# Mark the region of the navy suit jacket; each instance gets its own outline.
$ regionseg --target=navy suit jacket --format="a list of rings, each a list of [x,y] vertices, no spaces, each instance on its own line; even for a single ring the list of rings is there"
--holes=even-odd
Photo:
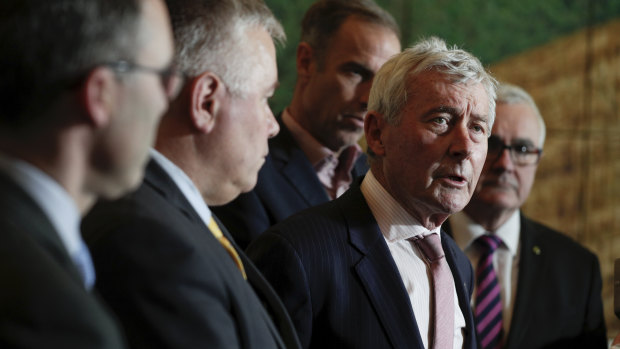
[[[246,248],[249,243],[274,224],[304,209],[330,201],[329,197],[309,160],[282,121],[278,116],[280,131],[277,136],[269,140],[269,155],[259,173],[256,187],[251,191],[241,195],[231,203],[220,207],[211,207],[229,230],[241,248]],[[351,173],[353,179],[367,173],[368,167],[366,156],[362,154],[356,161]]]
[[[159,165],[152,160],[147,167],[144,182],[136,192],[116,201],[98,203],[84,221],[83,232],[90,247],[98,275],[96,286],[123,323],[132,348],[300,348],[293,325],[277,295],[243,252],[237,248],[248,275],[248,281],[244,280],[232,258],[211,233],[179,189]]]
[[[510,329],[504,348],[509,349],[532,348],[575,348],[602,349],[607,348],[607,342],[601,295],[602,284],[598,258],[589,251],[568,237],[521,215],[521,224],[520,241],[521,246],[519,272],[515,303]],[[451,234],[449,222],[443,225]]]
[[[354,184],[350,190],[334,201],[307,210],[295,215],[271,228],[252,243],[247,252],[281,297],[293,320],[304,348],[353,348],[357,349],[396,348],[423,348],[422,342],[408,294],[386,243],[358,185]],[[469,304],[474,280],[471,266],[467,258],[448,235],[441,233],[442,243],[446,258],[453,273],[460,307],[466,320],[466,330],[464,334],[464,348],[476,348],[473,319]]]
[[[116,349],[125,347],[124,339],[111,314],[99,301],[94,294],[85,289],[83,280],[71,259],[57,232],[43,211],[29,195],[10,179],[0,174],[0,348],[99,348]]]

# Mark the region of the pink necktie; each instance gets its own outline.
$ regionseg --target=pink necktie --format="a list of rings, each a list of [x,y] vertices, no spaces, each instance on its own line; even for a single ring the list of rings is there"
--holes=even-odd
[[[432,273],[431,323],[429,327],[432,331],[430,348],[437,349],[449,349],[453,348],[454,331],[454,282],[450,268],[445,258],[440,239],[438,234],[433,233],[413,241],[424,256],[425,263],[428,265]]]

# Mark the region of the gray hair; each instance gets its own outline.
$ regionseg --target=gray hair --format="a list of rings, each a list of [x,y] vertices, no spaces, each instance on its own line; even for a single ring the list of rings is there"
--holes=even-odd
[[[143,0],[1,0],[0,5],[0,81],[0,123],[11,128],[24,127],[41,118],[43,113],[60,93],[76,86],[87,73],[98,65],[119,60],[133,61],[139,45],[138,30],[141,17],[141,8]]]
[[[538,121],[541,133],[540,138],[540,148],[542,148],[544,144],[546,135],[546,128],[544,120],[533,98],[525,90],[518,86],[502,82],[498,85],[496,103],[499,104],[528,104],[534,111]]]
[[[166,0],[169,8],[176,43],[175,62],[180,70],[191,76],[197,76],[206,71],[210,71],[218,75],[223,81],[231,92],[237,95],[243,95],[248,92],[247,79],[253,67],[247,63],[247,57],[252,56],[254,52],[244,52],[244,48],[248,46],[246,33],[249,28],[263,27],[271,36],[276,43],[283,44],[286,38],[283,28],[262,0]]]
[[[408,82],[422,72],[433,70],[438,71],[451,78],[453,82],[458,83],[474,82],[482,84],[489,98],[489,126],[491,130],[495,116],[495,101],[497,81],[486,71],[479,60],[471,54],[456,47],[448,48],[442,39],[432,37],[421,41],[388,60],[377,73],[374,79],[369,96],[368,110],[379,112],[387,122],[393,124],[398,124],[402,116],[401,112],[405,106],[412,92],[409,87]]]
[[[323,59],[327,48],[333,36],[338,30],[344,21],[352,16],[363,21],[390,29],[395,33],[397,37],[400,37],[400,30],[397,23],[391,14],[380,7],[372,0],[319,0],[312,5],[306,12],[302,21],[301,41],[306,42],[313,48],[313,56],[317,61],[320,69],[323,65]]]

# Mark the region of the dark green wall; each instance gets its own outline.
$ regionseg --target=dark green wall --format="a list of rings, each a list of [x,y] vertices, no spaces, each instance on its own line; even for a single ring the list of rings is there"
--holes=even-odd
[[[409,46],[421,37],[433,35],[441,37],[449,44],[455,44],[477,55],[485,65],[489,64],[583,28],[605,22],[611,19],[620,17],[620,0],[427,0],[375,0],[383,7],[392,13],[401,26],[403,46]],[[291,99],[296,77],[295,68],[295,51],[299,38],[300,22],[306,9],[315,1],[312,0],[265,0],[276,16],[284,26],[288,39],[286,46],[278,49],[278,63],[281,86],[271,100],[274,113],[281,111]]]

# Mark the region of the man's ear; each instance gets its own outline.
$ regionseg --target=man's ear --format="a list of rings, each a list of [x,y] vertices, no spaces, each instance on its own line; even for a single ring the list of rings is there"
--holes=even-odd
[[[368,148],[370,148],[375,155],[381,156],[385,154],[385,148],[382,139],[386,123],[381,115],[375,111],[370,111],[365,115],[364,129],[366,142]]]
[[[307,80],[313,73],[316,68],[315,64],[313,48],[306,42],[300,42],[297,48],[296,59],[296,64],[298,79],[302,80]]]
[[[91,123],[97,128],[105,127],[109,122],[118,102],[116,96],[118,82],[116,76],[112,70],[106,67],[97,67],[90,72],[81,86],[79,92],[81,102]]]
[[[193,125],[197,129],[204,133],[210,132],[214,127],[216,120],[216,116],[222,105],[222,99],[225,95],[226,91],[226,87],[217,75],[211,72],[205,72],[194,79],[191,89],[190,108],[190,113]]]

